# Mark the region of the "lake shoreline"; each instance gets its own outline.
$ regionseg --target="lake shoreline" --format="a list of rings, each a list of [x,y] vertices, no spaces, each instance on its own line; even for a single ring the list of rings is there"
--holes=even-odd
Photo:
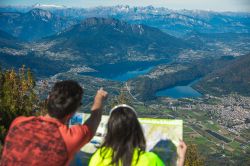
[[[158,97],[170,97],[175,99],[186,98],[194,98],[201,97],[204,95],[198,91],[192,87],[192,86],[200,80],[201,80],[201,77],[198,78],[193,79],[195,80],[189,81],[184,81],[173,86],[172,86],[156,91],[155,96]]]
[[[144,61],[128,62],[124,62],[113,64],[108,64],[97,66],[89,66],[92,68],[96,70],[96,72],[85,72],[79,74],[83,75],[97,77],[106,79],[114,81],[125,82],[129,80],[137,77],[148,73],[153,69],[159,65],[163,64],[167,64],[171,62],[172,61],[165,59],[167,60],[155,61]]]

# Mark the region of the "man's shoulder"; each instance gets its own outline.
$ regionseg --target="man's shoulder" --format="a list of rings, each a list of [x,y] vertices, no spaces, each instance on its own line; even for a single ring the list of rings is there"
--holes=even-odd
[[[20,116],[18,117],[17,118],[13,120],[12,125],[16,125],[21,123],[26,122],[33,120],[43,121],[45,122],[49,122],[57,125],[58,126],[66,126],[64,125],[60,122],[57,120],[53,118],[49,118],[45,116],[27,116],[29,117],[24,116]]]
[[[14,126],[23,122],[28,121],[35,118],[35,116],[30,116],[28,117],[24,116],[20,116],[16,118],[15,118],[12,123],[12,126]]]

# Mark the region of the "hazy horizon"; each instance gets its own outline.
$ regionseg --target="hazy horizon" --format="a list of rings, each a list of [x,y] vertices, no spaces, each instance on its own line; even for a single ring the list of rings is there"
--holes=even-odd
[[[49,5],[54,5],[70,7],[85,8],[104,7],[122,5],[127,5],[131,7],[141,7],[150,6],[159,7],[163,7],[175,10],[185,9],[190,10],[201,10],[210,11],[227,12],[225,11],[232,12],[250,12],[250,1],[246,0],[219,0],[221,1],[215,0],[190,0],[186,1],[180,0],[155,0],[157,1],[143,0],[138,1],[132,0],[115,0],[117,1],[111,0],[58,0],[54,0],[53,2],[50,0],[21,0],[23,1],[15,0],[4,0],[0,2],[1,7],[2,6],[32,6],[36,4]]]

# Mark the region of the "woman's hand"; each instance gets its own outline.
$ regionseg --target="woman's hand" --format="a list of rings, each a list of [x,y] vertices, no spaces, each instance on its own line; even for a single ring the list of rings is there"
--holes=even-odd
[[[185,158],[187,147],[187,146],[184,141],[181,140],[179,143],[179,146],[177,148],[177,156],[178,154],[177,162],[177,166],[184,166]]]

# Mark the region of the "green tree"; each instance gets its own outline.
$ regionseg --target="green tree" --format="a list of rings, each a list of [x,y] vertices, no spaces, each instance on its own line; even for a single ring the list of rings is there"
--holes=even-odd
[[[21,67],[17,73],[14,69],[4,71],[0,70],[0,126],[0,140],[2,144],[4,143],[4,139],[6,135],[11,123],[16,117],[21,116],[29,116],[34,114],[34,110],[39,108],[39,101],[37,95],[36,95],[34,90],[35,84],[34,79],[30,70],[25,68],[23,65],[22,69]]]
[[[110,105],[111,109],[112,108],[117,105],[120,104],[126,104],[131,105],[132,103],[131,99],[127,93],[127,90],[125,88],[121,88],[120,91],[119,95],[114,97],[111,101],[109,105]]]

